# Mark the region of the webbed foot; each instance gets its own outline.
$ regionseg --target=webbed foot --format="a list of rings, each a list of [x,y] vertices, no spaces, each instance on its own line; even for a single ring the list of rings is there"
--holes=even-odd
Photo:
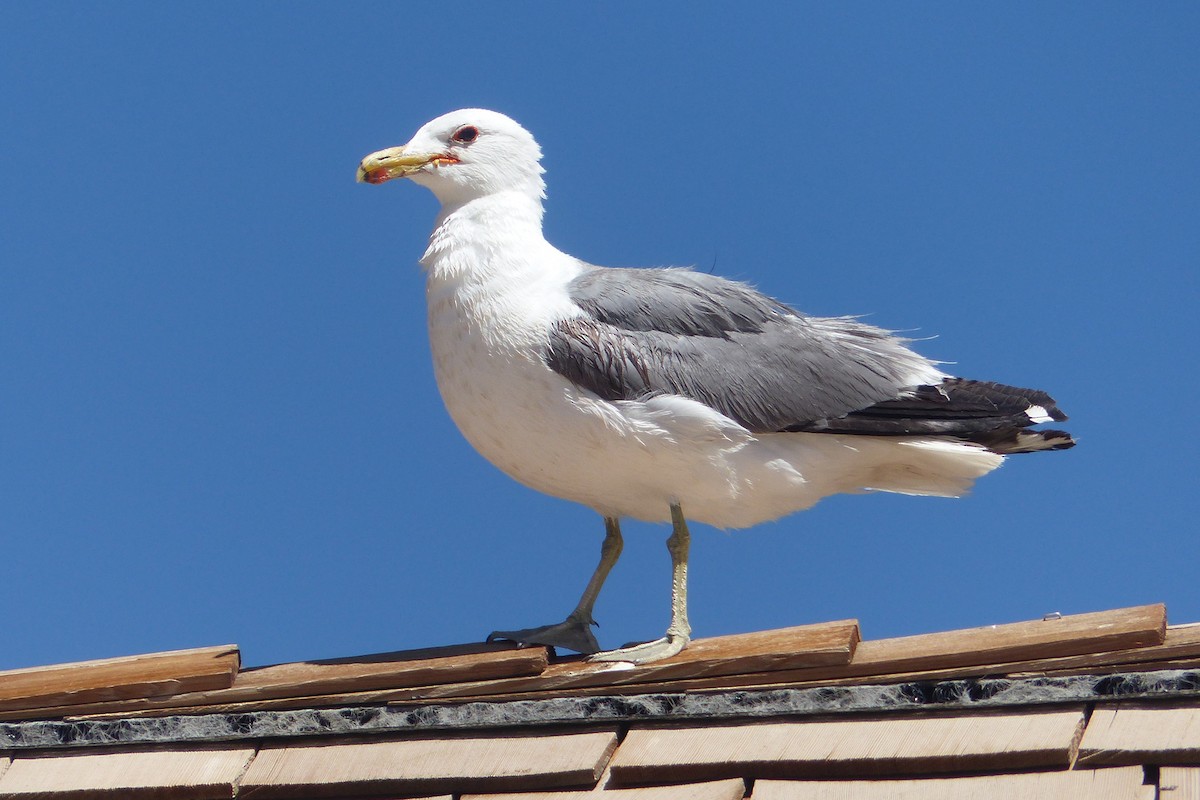
[[[514,641],[522,645],[544,645],[564,648],[585,654],[597,653],[600,649],[591,627],[596,624],[588,617],[578,616],[573,614],[561,623],[526,629],[507,631],[493,631],[487,638],[487,642],[502,640]]]

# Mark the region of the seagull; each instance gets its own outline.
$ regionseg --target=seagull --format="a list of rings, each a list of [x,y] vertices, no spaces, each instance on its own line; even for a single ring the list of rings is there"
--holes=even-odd
[[[461,433],[482,456],[516,480],[538,491],[586,505],[601,514],[605,525],[600,561],[574,610],[561,623],[492,633],[488,638],[573,649],[598,661],[644,663],[675,656],[691,641],[687,604],[688,519],[723,528],[743,528],[799,511],[832,494],[870,491],[957,497],[1011,454],[1070,448],[1075,442],[1067,432],[1029,427],[1066,418],[1046,392],[950,376],[909,347],[910,341],[852,318],[805,315],[743,283],[683,268],[604,268],[563,253],[545,239],[542,225],[545,190],[540,146],[529,132],[503,113],[465,108],[439,117],[422,126],[407,144],[368,154],[358,166],[357,179],[373,185],[404,177],[432,191],[442,205],[424,255],[429,335],[437,383],[445,405]],[[664,637],[602,653],[592,632],[594,603],[622,550],[621,518],[671,523],[671,618]]]

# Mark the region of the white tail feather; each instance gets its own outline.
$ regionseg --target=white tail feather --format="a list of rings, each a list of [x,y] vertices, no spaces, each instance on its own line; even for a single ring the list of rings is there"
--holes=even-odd
[[[931,440],[906,440],[892,441],[893,454],[889,460],[874,467],[866,477],[862,488],[913,495],[955,497],[967,494],[975,480],[1000,466],[1005,458],[978,445],[959,441]]]

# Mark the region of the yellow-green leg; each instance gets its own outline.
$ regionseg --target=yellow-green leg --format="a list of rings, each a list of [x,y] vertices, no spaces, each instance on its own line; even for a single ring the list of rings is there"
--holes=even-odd
[[[606,535],[602,545],[601,558],[576,607],[563,622],[534,628],[509,631],[495,631],[487,637],[487,641],[504,640],[515,641],[523,645],[548,645],[565,648],[586,654],[596,653],[600,648],[590,628],[595,624],[592,614],[596,600],[609,573],[618,560],[624,547],[618,518],[605,517]]]
[[[680,505],[675,503],[671,505],[672,533],[666,544],[672,560],[672,606],[671,621],[664,637],[654,641],[610,651],[600,652],[591,656],[591,661],[626,661],[636,663],[644,663],[665,659],[682,651],[690,641],[691,630],[687,616],[687,573],[690,543],[690,533]]]

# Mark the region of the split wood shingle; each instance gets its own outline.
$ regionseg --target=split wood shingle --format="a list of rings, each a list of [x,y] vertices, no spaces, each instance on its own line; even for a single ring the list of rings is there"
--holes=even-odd
[[[1120,769],[1044,772],[910,780],[848,781],[760,781],[755,784],[752,800],[965,800],[1111,800],[1153,800],[1154,786],[1143,786],[1143,771],[1137,767]]]
[[[1200,768],[1164,767],[1160,771],[1158,784],[1159,800],[1200,800]]]
[[[1093,712],[1080,748],[1080,763],[1087,765],[1160,764],[1183,765],[1200,763],[1200,706],[1178,708],[1098,708]]]
[[[528,792],[508,794],[464,794],[460,800],[742,800],[745,795],[746,783],[739,778],[720,781],[619,789],[608,788],[602,781],[595,789],[584,791]]]
[[[678,782],[735,777],[799,779],[825,777],[851,777],[1070,767],[1083,722],[1082,709],[1029,713],[778,722],[639,729],[630,731],[611,765],[613,780],[620,785],[659,782]]]
[[[107,750],[77,753],[49,753],[17,756],[0,778],[0,798],[154,798],[158,800],[214,800],[232,797],[238,780],[256,752],[253,747],[207,747]]]
[[[241,783],[241,798],[296,798],[392,794],[421,795],[448,791],[473,792],[595,786],[618,741],[614,730],[592,732],[415,738],[379,741],[320,742],[264,747],[253,760]]]

